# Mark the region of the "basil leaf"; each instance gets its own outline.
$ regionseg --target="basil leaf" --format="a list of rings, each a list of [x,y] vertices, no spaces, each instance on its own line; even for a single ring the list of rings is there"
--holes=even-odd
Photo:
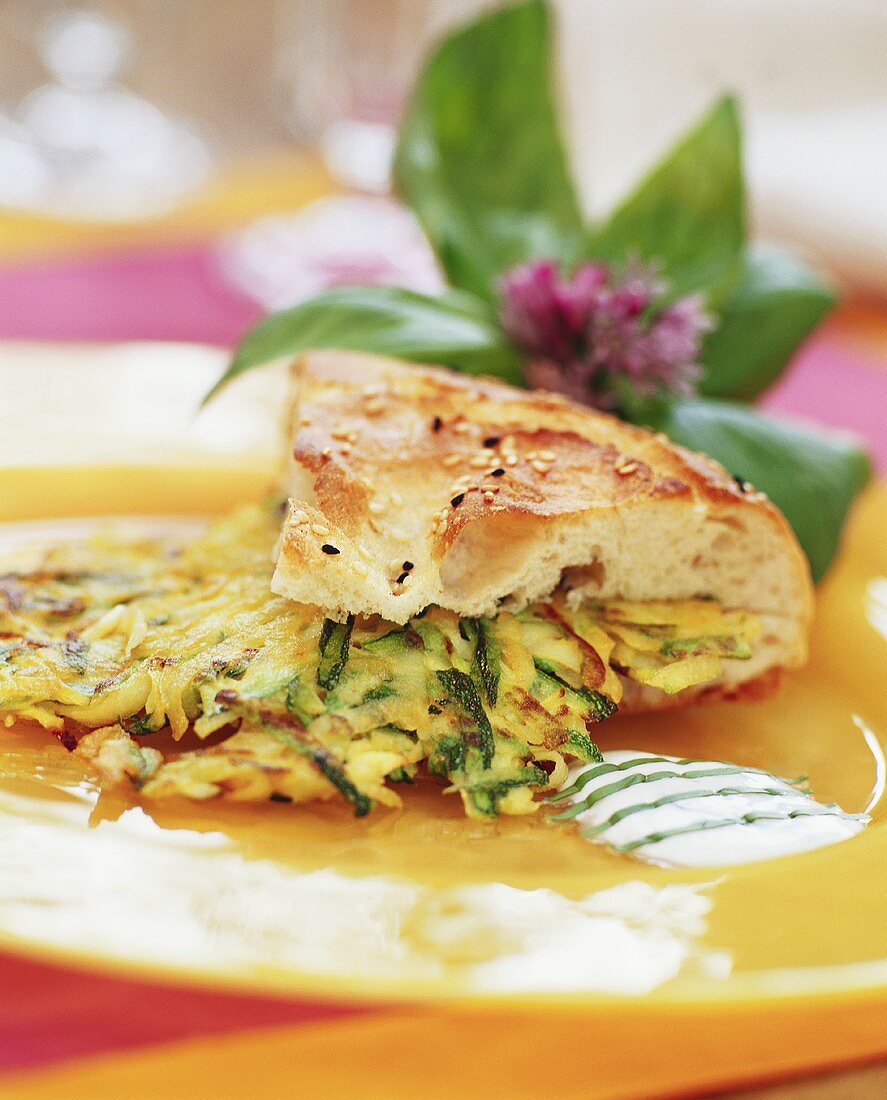
[[[700,392],[714,397],[733,397],[750,400],[767,388],[779,375],[797,346],[814,328],[835,302],[835,296],[810,269],[787,253],[773,248],[753,247],[746,252],[739,282],[721,312],[718,328],[706,338],[700,358],[707,371],[700,384]]]
[[[548,12],[542,0],[530,0],[484,16],[445,40],[420,75],[400,130],[394,166],[395,185],[419,218],[451,283],[493,301],[496,297],[496,279],[506,268],[534,257],[553,257],[568,263],[580,252],[584,232],[580,210],[567,167],[550,82]]]
[[[746,233],[740,126],[736,101],[730,96],[722,98],[649,174],[600,228],[593,232],[588,248],[590,256],[619,264],[635,256],[645,261],[660,261],[671,285],[674,298],[696,291],[707,291],[711,301],[717,301],[727,292],[737,275]]]
[[[454,291],[437,298],[390,286],[365,286],[332,290],[268,317],[242,339],[226,372],[204,399],[205,403],[238,374],[274,359],[312,349],[331,348],[385,354],[409,360],[447,365],[469,373],[491,373],[521,385],[521,356],[506,338],[488,305],[471,295]]]
[[[815,581],[822,579],[838,548],[841,529],[852,501],[868,481],[872,471],[867,456],[845,434],[818,432],[797,424],[771,419],[748,407],[736,403],[695,398],[660,406],[657,412],[644,418],[651,426],[666,433],[674,441],[693,450],[701,450],[724,465],[732,474],[767,494],[788,518],[809,561]]]

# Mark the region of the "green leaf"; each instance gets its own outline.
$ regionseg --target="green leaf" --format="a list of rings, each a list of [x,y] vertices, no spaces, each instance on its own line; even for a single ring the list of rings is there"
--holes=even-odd
[[[835,295],[812,271],[799,261],[781,250],[754,246],[746,252],[739,282],[722,310],[718,327],[704,342],[701,360],[707,371],[700,384],[700,391],[708,396],[737,398],[750,400],[767,388],[780,374],[796,347],[815,327],[835,302]]]
[[[508,267],[534,257],[553,257],[569,264],[581,250],[584,233],[581,212],[568,171],[551,88],[548,12],[542,0],[531,0],[486,15],[447,38],[429,60],[419,78],[401,128],[393,173],[399,192],[418,215],[451,283],[493,301],[496,295],[495,279]]]
[[[733,475],[766,493],[787,516],[810,562],[814,580],[822,579],[838,548],[841,531],[851,503],[872,475],[869,460],[863,451],[846,435],[816,431],[799,424],[771,419],[748,407],[736,403],[699,398],[664,405],[643,419],[651,426],[666,433],[674,441],[690,449],[703,451],[724,465]]]
[[[736,101],[730,96],[722,98],[651,172],[593,235],[587,249],[590,255],[619,265],[634,256],[646,261],[661,260],[665,274],[672,283],[674,298],[696,291],[708,291],[709,301],[716,301],[728,291],[737,275],[746,233],[740,126]]]
[[[467,293],[453,292],[435,298],[396,287],[367,287],[337,288],[266,318],[244,337],[224,375],[204,399],[204,404],[232,379],[251,368],[278,358],[312,349],[331,348],[385,354],[409,360],[447,365],[469,373],[490,373],[518,384],[522,382],[520,354],[507,340],[488,305]]]

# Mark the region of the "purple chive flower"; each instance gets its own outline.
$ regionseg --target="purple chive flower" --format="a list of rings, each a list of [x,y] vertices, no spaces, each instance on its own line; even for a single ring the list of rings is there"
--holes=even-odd
[[[558,391],[588,404],[606,407],[616,404],[616,393],[627,385],[634,394],[651,395],[661,392],[692,394],[701,371],[697,361],[703,335],[713,324],[698,296],[685,297],[659,309],[656,304],[670,288],[650,266],[629,265],[619,279],[605,263],[582,263],[570,277],[562,276],[554,262],[546,260],[529,262],[508,272],[501,281],[500,320],[507,334],[528,353],[527,379],[533,386]]]

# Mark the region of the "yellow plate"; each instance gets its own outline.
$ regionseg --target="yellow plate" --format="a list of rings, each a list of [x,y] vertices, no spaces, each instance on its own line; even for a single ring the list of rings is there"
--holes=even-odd
[[[381,809],[355,820],[344,806],[140,804],[136,796],[100,793],[85,768],[49,735],[20,727],[0,732],[0,941],[6,948],[108,968],[247,989],[362,1000],[415,1000],[517,1008],[559,1005],[614,1018],[678,1023],[766,1009],[808,1021],[811,1000],[853,1015],[856,1032],[822,1038],[835,1057],[871,1054],[882,1048],[887,990],[887,833],[878,748],[887,733],[887,555],[887,486],[870,488],[854,515],[841,560],[820,592],[811,662],[769,702],[710,706],[653,717],[612,720],[601,728],[602,744],[729,760],[788,775],[807,774],[817,797],[856,812],[875,802],[873,823],[859,837],[824,850],[752,865],[705,871],[666,871],[617,856],[543,820],[505,819],[490,825],[465,820],[457,800],[420,784],[401,812]],[[0,351],[0,385],[9,394],[26,361],[32,385],[61,387],[63,406],[47,434],[37,408],[19,440],[46,449],[26,462],[7,440],[0,442],[0,550],[45,533],[22,521],[80,515],[184,513],[220,509],[265,491],[272,467],[275,382],[248,380],[214,416],[215,429],[189,411],[221,360],[209,349],[125,349],[55,353],[32,347]],[[177,356],[174,383],[145,370]],[[106,398],[112,373],[117,396]]]

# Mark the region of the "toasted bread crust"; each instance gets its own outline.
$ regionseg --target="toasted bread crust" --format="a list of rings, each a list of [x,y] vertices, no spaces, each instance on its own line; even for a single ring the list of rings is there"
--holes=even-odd
[[[524,392],[498,382],[372,356],[319,351],[303,357],[293,367],[297,393],[291,429],[290,509],[281,541],[273,588],[294,599],[317,604],[334,617],[353,611],[402,622],[434,603],[466,615],[491,614],[504,600],[517,605],[549,594],[567,570],[585,571],[591,596],[655,599],[711,595],[727,604],[777,617],[784,622],[773,664],[792,665],[802,661],[813,599],[807,564],[784,517],[763,495],[735,481],[720,465],[650,432],[544,391]]]

